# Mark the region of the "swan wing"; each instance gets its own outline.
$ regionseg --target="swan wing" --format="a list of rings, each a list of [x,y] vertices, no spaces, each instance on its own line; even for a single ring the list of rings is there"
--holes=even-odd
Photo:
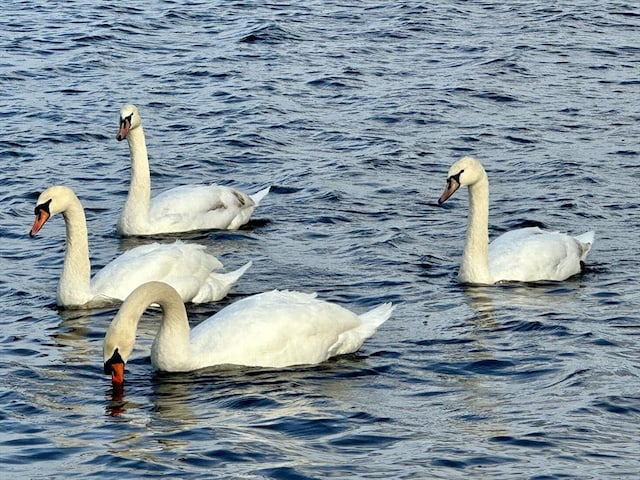
[[[581,263],[590,247],[576,238],[559,232],[544,231],[537,227],[531,227],[507,232],[494,240],[489,246],[489,265],[492,277],[497,281],[532,281],[547,280],[560,281],[581,272]]]
[[[159,231],[168,232],[203,229],[236,229],[248,221],[255,207],[255,203],[251,197],[233,188],[216,185],[184,185],[163,192],[152,199],[149,211],[149,224]]]
[[[319,363],[335,355],[350,353],[358,349],[367,337],[374,333],[378,325],[386,320],[391,314],[391,307],[367,318],[365,314],[360,316],[338,305],[317,299],[315,294],[274,290],[242,299],[227,307],[194,328],[191,332],[192,352],[197,368],[220,364],[272,367]]]
[[[127,251],[108,264],[94,276],[91,282],[92,290],[96,295],[102,295],[123,300],[138,286],[149,281],[160,281],[168,284],[175,288],[185,302],[191,301],[198,293],[212,271],[223,267],[222,263],[214,256],[206,253],[204,246],[184,243],[178,241],[171,244],[162,244],[156,243],[140,246]]]

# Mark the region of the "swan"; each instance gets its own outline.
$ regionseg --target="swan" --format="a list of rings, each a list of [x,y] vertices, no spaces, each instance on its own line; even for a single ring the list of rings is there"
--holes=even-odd
[[[591,231],[575,237],[562,233],[541,230],[537,227],[522,228],[504,233],[489,244],[488,236],[489,186],[488,177],[481,163],[475,158],[466,156],[454,163],[449,170],[446,187],[438,202],[440,206],[464,184],[468,187],[470,208],[466,240],[459,276],[460,282],[478,284],[492,284],[503,281],[535,282],[544,280],[561,281],[581,272],[584,261],[593,243],[595,233]]]
[[[132,176],[127,198],[117,225],[118,233],[123,236],[144,235],[184,232],[197,230],[216,229],[235,230],[248,222],[254,210],[269,191],[270,186],[250,196],[230,187],[215,185],[183,185],[163,192],[151,199],[150,173],[144,133],[138,108],[128,103],[120,110],[120,124],[117,138],[119,142],[127,137],[131,158]]]
[[[171,244],[158,244],[142,245],[127,251],[113,260],[91,278],[87,229],[85,215],[82,205],[72,189],[64,186],[53,186],[48,188],[39,196],[35,209],[35,220],[30,232],[32,238],[51,217],[62,212],[66,227],[66,250],[63,267],[57,290],[57,304],[64,307],[77,308],[90,308],[112,304],[123,300],[139,285],[152,280],[159,280],[171,284],[185,302],[200,303],[219,300],[225,296],[233,285],[250,266],[251,262],[236,270],[228,273],[213,273],[224,266],[216,257],[205,252],[205,246],[178,242]]]
[[[159,304],[163,312],[161,322],[151,349],[151,362],[156,370],[172,372],[186,372],[217,365],[233,365],[280,368],[289,366],[317,364],[334,356],[355,352],[390,316],[394,308],[390,303],[383,304],[359,316],[339,305],[317,299],[316,294],[275,290],[246,297],[224,308],[190,330],[185,306],[174,289],[163,282],[150,282],[140,286],[129,295],[108,327],[103,344],[104,372],[112,377],[113,384],[122,384],[124,380],[124,367],[133,351],[138,323],[146,308],[151,304]]]

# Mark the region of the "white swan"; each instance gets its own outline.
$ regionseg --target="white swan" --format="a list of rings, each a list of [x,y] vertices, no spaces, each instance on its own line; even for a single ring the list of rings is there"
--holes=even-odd
[[[138,286],[148,281],[157,280],[171,284],[177,290],[184,301],[198,303],[213,301],[223,298],[234,284],[250,266],[251,262],[236,270],[225,274],[212,272],[223,267],[216,257],[205,252],[205,246],[177,242],[170,244],[157,244],[143,245],[130,250],[113,260],[91,278],[87,228],[83,207],[75,194],[70,188],[62,186],[48,187],[39,197],[35,209],[36,217],[29,235],[34,236],[51,216],[62,213],[66,227],[66,250],[63,268],[57,291],[57,304],[64,307],[87,308],[111,304],[123,300]]]
[[[471,157],[463,157],[449,169],[446,188],[437,203],[442,204],[462,185],[468,186],[470,207],[466,241],[459,276],[460,281],[467,283],[482,284],[492,284],[502,281],[516,281],[529,282],[545,280],[562,281],[579,272],[595,238],[593,231],[574,237],[562,233],[545,231],[537,227],[523,228],[507,232],[489,243],[488,237],[489,185],[487,174],[479,161]]]
[[[151,199],[151,190],[150,173],[144,133],[138,109],[133,105],[128,104],[122,107],[120,114],[120,126],[116,139],[120,141],[127,137],[131,158],[132,177],[127,198],[117,225],[118,232],[124,236],[161,234],[211,229],[221,229],[234,230],[248,222],[255,208],[270,189],[270,186],[250,196],[230,187],[215,185],[184,185],[165,191]]]
[[[185,372],[216,365],[236,365],[279,368],[287,366],[317,364],[337,355],[355,352],[391,314],[394,307],[387,302],[363,314],[358,315],[338,305],[317,299],[315,294],[274,290],[244,298],[228,306],[190,330],[185,306],[173,288],[161,282],[150,282],[137,288],[125,301],[109,326],[103,344],[104,367],[105,373],[112,376],[113,383],[120,384],[124,381],[124,366],[133,351],[138,323],[146,308],[151,304],[159,304],[163,311],[163,317],[151,349],[151,360],[156,371]]]

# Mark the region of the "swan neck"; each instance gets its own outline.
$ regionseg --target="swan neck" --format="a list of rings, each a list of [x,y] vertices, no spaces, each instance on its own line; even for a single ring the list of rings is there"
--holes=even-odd
[[[175,290],[167,288],[166,292],[154,302],[159,304],[163,312],[162,320],[157,334],[154,340],[151,354],[152,362],[156,369],[167,371],[174,371],[191,370],[190,328],[185,306],[181,298]]]
[[[81,304],[88,300],[90,293],[90,285],[91,269],[89,255],[88,236],[85,213],[78,199],[74,199],[63,213],[66,231],[66,248],[63,269],[58,286],[58,296],[59,304],[68,305]]]
[[[127,138],[131,159],[132,176],[127,203],[133,201],[140,204],[148,209],[150,198],[150,172],[145,137],[142,124],[128,132]]]
[[[469,202],[470,206],[466,241],[460,273],[461,280],[471,283],[493,283],[490,273],[489,266],[488,214],[489,210],[489,183],[486,174],[479,181],[469,186]]]
[[[185,365],[191,357],[190,348],[190,329],[184,304],[179,295],[173,288],[162,282],[149,282],[137,288],[126,298],[107,330],[104,343],[105,360],[109,358],[117,348],[123,360],[127,362],[134,348],[139,321],[148,307],[153,304],[159,304],[162,310],[162,316],[159,328],[151,349],[151,357],[152,363],[157,369],[167,371],[179,371],[181,366]]]

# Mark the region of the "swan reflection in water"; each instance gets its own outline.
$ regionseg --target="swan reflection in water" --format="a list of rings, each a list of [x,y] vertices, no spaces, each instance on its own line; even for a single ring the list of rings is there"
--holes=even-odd
[[[531,395],[548,385],[553,385],[567,376],[567,370],[553,353],[556,347],[548,341],[549,336],[564,336],[569,327],[565,323],[567,318],[575,318],[576,312],[566,312],[566,306],[578,304],[573,298],[583,294],[580,288],[580,277],[565,282],[513,283],[491,286],[459,285],[455,296],[459,301],[452,301],[448,311],[439,313],[432,326],[443,331],[443,339],[436,339],[429,355],[434,357],[431,369],[438,373],[444,370],[448,373],[447,380],[440,379],[438,383],[440,389],[456,391],[446,409],[465,412],[457,426],[473,435],[487,438],[504,437],[512,434],[504,409],[516,402],[524,402],[527,395]],[[513,380],[522,384],[518,390],[513,388]],[[520,348],[523,343],[531,348]],[[457,285],[451,284],[454,291]],[[520,339],[524,335],[527,341]]]

